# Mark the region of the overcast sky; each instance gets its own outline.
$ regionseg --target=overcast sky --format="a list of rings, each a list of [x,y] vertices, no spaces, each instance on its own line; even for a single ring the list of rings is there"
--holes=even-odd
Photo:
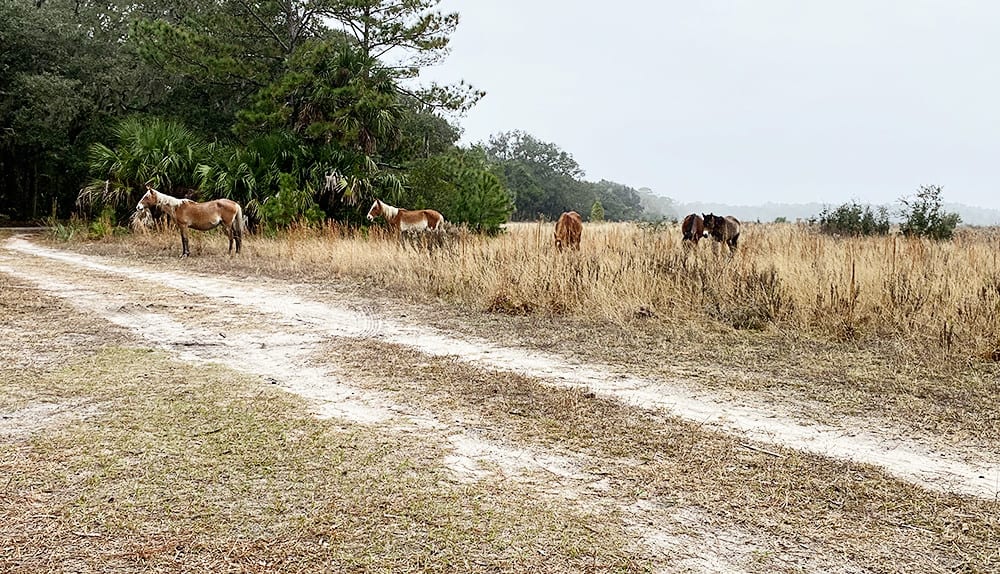
[[[447,61],[421,76],[449,83],[463,79],[488,93],[461,121],[465,142],[482,141],[497,132],[521,129],[572,154],[591,180],[608,179],[684,201],[715,201],[736,204],[815,201],[834,205],[850,199],[887,204],[927,183],[943,186],[945,200],[1000,209],[1000,2],[949,0],[617,0],[445,0],[439,7],[462,15]]]

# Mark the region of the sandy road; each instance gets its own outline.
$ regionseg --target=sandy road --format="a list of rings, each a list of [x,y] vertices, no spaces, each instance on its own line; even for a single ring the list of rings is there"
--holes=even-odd
[[[178,350],[182,356],[220,361],[282,382],[292,391],[315,400],[319,413],[359,421],[384,420],[400,409],[375,393],[359,391],[319,368],[308,365],[308,355],[321,340],[331,337],[368,338],[408,347],[430,356],[450,356],[481,367],[529,375],[554,385],[586,387],[596,393],[649,409],[660,409],[707,426],[741,434],[753,440],[882,467],[895,476],[935,490],[960,493],[992,500],[1000,496],[1000,453],[981,453],[977,462],[968,462],[968,457],[897,438],[888,438],[871,429],[839,428],[796,419],[763,405],[733,404],[673,382],[646,379],[602,365],[582,364],[548,353],[509,347],[375,316],[363,303],[344,301],[342,305],[317,302],[281,286],[252,285],[230,279],[158,271],[105,263],[97,259],[37,246],[18,236],[3,243],[4,250],[15,255],[0,262],[0,270],[34,283],[48,291],[168,346],[179,339],[202,341],[203,345],[185,344]],[[270,322],[270,327],[240,339],[238,334],[228,334],[225,346],[219,346],[219,330],[226,332],[228,326],[184,326],[171,316],[162,317],[137,308],[127,309],[128,301],[86,292],[86,286],[101,283],[94,273],[137,280],[194,295],[254,317],[254,323]],[[65,284],[17,266],[27,256],[47,261],[46,265],[74,277]],[[235,354],[234,349],[249,347],[255,351]]]
[[[417,430],[450,452],[443,462],[459,480],[483,480],[498,472],[506,478],[523,482],[542,496],[556,496],[593,509],[615,511],[636,539],[636,551],[649,557],[661,572],[749,572],[755,557],[777,552],[799,572],[863,572],[867,570],[821,545],[792,552],[780,539],[708,516],[696,508],[664,506],[651,500],[637,504],[610,493],[606,477],[588,470],[602,466],[586,454],[561,450],[557,452],[487,438],[475,431],[480,421],[456,419],[451,413],[436,413],[398,402],[375,386],[355,384],[363,374],[346,365],[317,358],[331,339],[372,340],[413,350],[426,357],[446,357],[493,372],[515,372],[554,386],[585,387],[599,395],[650,410],[662,411],[755,441],[878,466],[903,479],[937,491],[961,493],[993,501],[1000,490],[1000,455],[985,452],[970,464],[967,451],[948,453],[918,443],[887,438],[872,430],[837,428],[795,418],[766,405],[732,404],[681,382],[647,379],[606,365],[584,364],[554,354],[509,346],[377,316],[368,301],[314,296],[313,287],[272,280],[251,282],[182,272],[171,272],[41,247],[23,236],[0,242],[0,271],[73,305],[81,311],[120,326],[185,361],[212,361],[260,378],[306,398],[319,416],[406,432]]]

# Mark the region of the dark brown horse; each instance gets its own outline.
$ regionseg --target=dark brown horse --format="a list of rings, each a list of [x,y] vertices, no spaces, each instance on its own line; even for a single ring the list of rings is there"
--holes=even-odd
[[[736,249],[740,233],[740,223],[735,217],[729,216],[719,216],[712,214],[703,215],[705,231],[716,241],[726,243],[732,250]]]
[[[682,223],[682,232],[684,241],[690,241],[697,245],[700,239],[704,236],[705,224],[704,218],[700,215],[693,213],[686,216]]]
[[[156,205],[170,216],[180,231],[182,242],[182,256],[190,256],[187,232],[189,228],[201,231],[208,231],[222,224],[229,241],[229,253],[232,254],[235,241],[236,254],[240,252],[244,227],[242,208],[238,203],[227,199],[219,199],[202,203],[186,199],[181,199],[159,192],[147,184],[145,194],[139,202],[136,208],[139,212]]]
[[[408,210],[395,207],[376,199],[367,214],[367,219],[373,222],[375,217],[381,216],[396,230],[401,232],[410,231],[437,230],[441,229],[445,219],[439,212],[430,209],[418,210]]]
[[[558,250],[562,250],[565,246],[579,251],[582,232],[582,220],[580,215],[574,211],[571,211],[562,213],[556,224],[554,235],[555,244]]]

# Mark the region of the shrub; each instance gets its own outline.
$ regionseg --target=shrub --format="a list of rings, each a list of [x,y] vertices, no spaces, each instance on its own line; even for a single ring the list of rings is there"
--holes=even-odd
[[[110,205],[105,205],[102,209],[100,215],[89,224],[89,237],[93,239],[105,239],[112,236],[116,232],[115,217],[115,209]]]
[[[882,206],[873,211],[870,206],[861,206],[855,200],[841,205],[832,211],[826,207],[819,215],[818,223],[822,233],[854,236],[865,235],[887,235],[890,229],[888,210]]]
[[[915,198],[901,198],[900,202],[904,206],[901,213],[903,221],[900,228],[904,235],[933,238],[937,240],[950,239],[961,220],[957,213],[943,211],[942,190],[941,186],[921,186]]]
[[[513,202],[503,182],[494,172],[481,151],[474,148],[470,150],[462,150],[418,161],[410,166],[408,193],[404,200],[410,209],[432,208],[441,212],[449,222],[467,225],[470,230],[492,234],[497,233],[513,212]]]
[[[53,216],[46,220],[46,227],[49,227],[49,232],[54,239],[64,242],[68,242],[73,240],[79,236],[85,234],[86,227],[85,223],[75,216],[68,221],[64,223],[60,221]]]
[[[298,187],[295,176],[283,172],[279,177],[279,189],[277,193],[269,197],[260,204],[259,211],[262,222],[269,232],[288,227],[296,222],[316,223],[322,221],[324,214],[318,207],[312,197],[312,192]]]

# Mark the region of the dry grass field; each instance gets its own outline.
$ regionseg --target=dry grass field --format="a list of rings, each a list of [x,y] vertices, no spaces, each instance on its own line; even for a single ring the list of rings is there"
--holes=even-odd
[[[319,230],[299,229],[273,237],[251,237],[247,243],[247,259],[256,272],[283,277],[352,277],[411,296],[441,299],[484,311],[517,315],[566,316],[624,325],[638,317],[685,323],[701,322],[744,330],[787,329],[830,341],[892,341],[916,353],[933,355],[936,360],[1000,360],[1000,229],[962,229],[954,241],[940,242],[902,237],[834,238],[795,224],[744,224],[739,248],[734,254],[707,239],[695,248],[682,245],[676,225],[587,224],[580,252],[558,253],[552,246],[552,223],[514,223],[500,237],[491,238],[453,231],[433,250],[392,238],[376,229],[370,233],[333,226]],[[107,246],[135,254],[173,255],[180,242],[170,230],[115,239]],[[201,235],[195,242],[203,255],[220,253],[219,238]],[[228,265],[213,259],[213,265]]]
[[[65,262],[12,251],[0,263],[21,273],[0,281],[0,308],[12,319],[0,332],[11,370],[0,412],[35,413],[0,465],[12,478],[0,506],[9,527],[0,528],[0,563],[19,571],[99,571],[103,562],[116,571],[342,571],[993,572],[1000,564],[997,501],[914,485],[878,467],[752,441],[669,415],[522,374],[439,356],[383,338],[317,336],[319,323],[302,323],[293,306],[278,318],[229,303],[231,290],[208,296],[183,287],[219,277],[240,285],[307,294],[310,302],[333,305],[356,303],[388,321],[417,321],[457,337],[477,337],[651,376],[683,381],[736,402],[753,401],[810,421],[886,431],[968,459],[999,452],[1000,420],[997,349],[1000,344],[1000,272],[994,259],[999,237],[992,230],[965,230],[954,242],[934,243],[898,238],[849,239],[821,236],[795,225],[747,225],[735,254],[705,241],[695,249],[681,245],[676,226],[586,225],[581,252],[556,253],[551,244],[552,224],[515,224],[495,239],[452,232],[433,246],[345,228],[299,229],[275,237],[249,236],[239,257],[227,257],[221,234],[192,234],[192,258],[182,259],[176,231],[160,230],[69,242],[35,237],[70,255]],[[314,420],[303,402],[221,366],[204,369],[149,349],[98,317],[156,316],[154,328],[181,320],[189,310],[190,334],[203,326],[223,355],[248,352],[270,335],[307,337],[311,362],[344,374],[358,392],[374,393],[436,422],[417,432],[391,425]],[[470,440],[527,450],[544,463],[525,481],[500,457],[486,480],[457,481],[446,460]],[[70,284],[95,297],[89,312],[76,317],[58,293]],[[72,425],[30,410],[41,402],[84,422]],[[74,251],[118,269],[73,268]],[[180,334],[171,353],[187,353],[194,335]],[[249,348],[239,348],[240,332],[218,333],[231,322],[242,326]],[[157,283],[151,272],[185,279],[176,285]],[[173,298],[149,302],[149,288],[170,292]],[[58,542],[53,546],[31,542],[43,534]]]

